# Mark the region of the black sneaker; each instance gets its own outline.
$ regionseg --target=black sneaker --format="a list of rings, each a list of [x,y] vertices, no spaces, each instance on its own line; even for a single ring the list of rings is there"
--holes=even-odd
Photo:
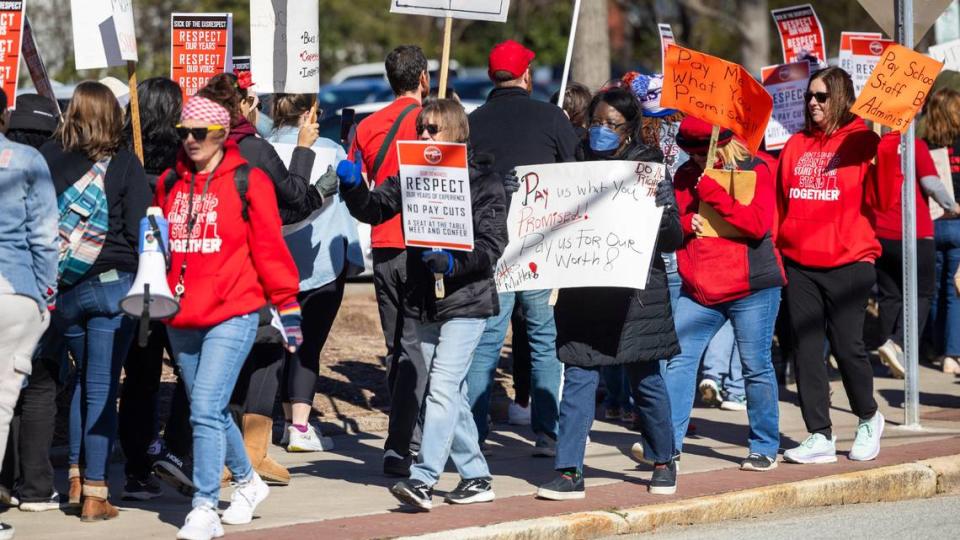
[[[676,492],[677,484],[677,465],[675,460],[671,460],[667,465],[655,465],[652,475],[648,490],[651,494],[666,495],[671,495]]]
[[[413,455],[402,456],[394,450],[388,450],[384,453],[383,462],[383,471],[386,476],[398,477],[403,478],[408,478],[410,474],[410,469],[413,463]]]
[[[192,497],[196,490],[192,480],[192,461],[187,457],[182,458],[167,450],[153,462],[153,470],[159,479],[175,488],[181,494],[188,497]]]
[[[536,495],[539,498],[559,501],[566,500],[581,499],[585,498],[585,488],[582,474],[576,473],[563,473],[558,477],[546,484],[539,487]]]
[[[493,501],[495,496],[492,486],[492,478],[488,477],[481,477],[483,478],[467,479],[462,480],[455,489],[447,494],[445,498],[446,502],[452,504],[467,504]]]
[[[769,471],[777,468],[777,459],[757,453],[751,453],[741,464],[740,469],[746,471],[758,471],[760,472]]]
[[[152,477],[148,475],[141,478],[134,476],[128,476],[122,492],[122,500],[135,500],[146,501],[160,497],[163,493],[160,487]]]
[[[421,510],[428,511],[432,509],[432,489],[422,482],[415,480],[401,480],[392,487],[390,489],[391,494],[402,503],[413,506]]]

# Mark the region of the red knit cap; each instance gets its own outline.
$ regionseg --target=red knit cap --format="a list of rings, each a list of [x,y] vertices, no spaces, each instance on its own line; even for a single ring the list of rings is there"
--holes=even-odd
[[[513,40],[508,40],[494,46],[489,55],[488,66],[488,75],[492,80],[496,71],[505,71],[510,73],[514,79],[520,78],[529,66],[531,61],[535,58],[535,53]]]
[[[689,154],[706,154],[709,149],[709,145],[713,127],[711,124],[692,116],[686,116],[681,122],[678,133],[676,137],[676,142],[680,148]],[[726,145],[734,137],[734,133],[728,129],[721,129],[719,135],[717,144],[718,148]]]

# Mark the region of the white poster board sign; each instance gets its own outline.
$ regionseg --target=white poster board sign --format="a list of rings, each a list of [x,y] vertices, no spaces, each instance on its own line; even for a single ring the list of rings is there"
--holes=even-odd
[[[390,11],[392,13],[423,15],[438,17],[449,17],[461,19],[483,20],[497,22],[506,22],[509,10],[510,0],[392,0]]]
[[[509,243],[494,272],[499,292],[580,287],[622,287],[642,289],[646,286],[656,243],[662,211],[654,202],[656,186],[664,177],[665,168],[663,164],[629,161],[603,161],[525,166],[516,168],[521,181],[520,190],[513,195],[508,216]]]
[[[138,62],[136,35],[135,31],[132,0],[71,0],[71,12],[76,70],[97,69],[123,65],[128,61]]]
[[[440,143],[432,141],[397,141],[402,199],[402,214],[405,243],[410,246],[466,251],[472,251],[474,246],[473,217],[466,144]]]
[[[936,45],[929,46],[928,55],[940,62],[944,63],[943,69],[947,70],[960,71],[960,39],[959,39]]]
[[[882,34],[877,32],[863,32],[843,31],[841,35],[838,57],[838,66],[849,74],[852,74],[852,48],[851,39],[882,39]]]
[[[337,148],[312,148],[316,155],[312,171],[309,180],[311,186],[315,185],[319,179],[321,175],[327,171],[328,166],[337,167]],[[285,165],[289,168],[294,150],[297,146],[296,144],[276,143],[272,143],[272,145]],[[294,233],[310,224],[319,212],[323,211],[322,207],[302,221],[294,224],[284,225],[282,229],[284,235],[286,236]]]
[[[805,122],[804,110],[806,106],[804,97],[811,69],[809,60],[794,63],[763,67],[761,71],[761,79],[765,89],[769,92],[773,99],[773,111],[765,132],[765,142],[767,151],[772,150],[782,149],[793,134],[803,129]]]
[[[887,46],[894,43],[894,40],[878,39],[862,39],[856,38],[851,40],[852,54],[850,59],[851,67],[850,73],[854,88],[854,95],[858,96],[861,92],[868,82],[883,53]]]
[[[316,93],[319,88],[319,0],[250,0],[251,54],[251,69],[255,90],[259,93]]]

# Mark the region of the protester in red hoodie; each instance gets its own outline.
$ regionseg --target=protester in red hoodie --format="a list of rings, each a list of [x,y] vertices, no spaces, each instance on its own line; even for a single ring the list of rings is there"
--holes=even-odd
[[[225,464],[238,486],[222,519],[227,524],[250,523],[256,505],[267,496],[269,489],[252,468],[239,430],[227,408],[235,382],[256,336],[260,310],[267,300],[279,307],[289,346],[293,351],[300,342],[300,308],[296,301],[299,275],[281,234],[281,223],[272,184],[264,172],[248,166],[234,142],[228,140],[230,113],[217,103],[197,95],[184,106],[178,132],[184,143],[175,168],[177,179],[171,186],[159,182],[155,201],[170,221],[170,267],[167,278],[180,303],[180,311],[168,322],[170,343],[190,400],[194,461],[193,482],[196,487],[192,509],[177,538],[213,538],[223,534],[218,508],[221,471]],[[247,185],[244,201],[236,177],[246,171]]]
[[[718,158],[710,168],[753,171],[757,177],[750,203],[743,204],[703,171],[708,165],[707,155],[712,126],[689,115],[680,124],[676,142],[692,158],[678,169],[675,179],[676,196],[684,240],[677,257],[683,289],[676,308],[675,320],[681,353],[668,360],[664,374],[670,396],[676,450],[680,451],[692,409],[700,360],[712,338],[729,319],[732,324],[742,364],[750,428],[748,456],[741,465],[742,470],[763,471],[775,469],[779,442],[779,418],[777,382],[772,363],[770,346],[785,278],[780,260],[774,248],[772,232],[776,209],[775,182],[770,168],[764,160],[750,155],[749,150],[726,129],[718,139]],[[708,223],[703,214],[708,208],[731,228],[719,236],[708,232]]]
[[[810,436],[798,447],[785,451],[785,460],[797,463],[824,463],[836,461],[835,439],[831,431],[829,381],[824,355],[824,343],[827,338],[837,360],[852,411],[861,419],[849,457],[853,460],[873,460],[878,454],[884,421],[873,395],[873,373],[862,338],[866,303],[875,279],[874,261],[881,255],[868,204],[874,198],[870,171],[879,137],[850,111],[854,98],[852,81],[845,71],[832,67],[815,73],[807,86],[804,130],[792,136],[782,151],[777,174],[780,227],[776,242],[783,256],[788,280],[784,295],[796,344],[796,370],[799,398],[805,424]]]

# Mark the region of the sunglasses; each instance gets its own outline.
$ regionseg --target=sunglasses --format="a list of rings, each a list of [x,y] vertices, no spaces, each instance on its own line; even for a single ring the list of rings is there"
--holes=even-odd
[[[825,92],[808,92],[810,91],[804,93],[805,102],[810,102],[811,98],[815,98],[818,103],[822,104],[826,102],[829,98],[829,93]]]
[[[178,135],[182,141],[186,141],[190,135],[193,137],[196,142],[203,142],[206,138],[210,132],[225,130],[224,126],[215,124],[205,127],[188,128],[179,124],[175,126],[175,128]]]
[[[429,135],[433,136],[437,135],[441,131],[442,131],[441,127],[436,124],[426,124],[418,126],[418,133],[422,133],[425,129]]]

